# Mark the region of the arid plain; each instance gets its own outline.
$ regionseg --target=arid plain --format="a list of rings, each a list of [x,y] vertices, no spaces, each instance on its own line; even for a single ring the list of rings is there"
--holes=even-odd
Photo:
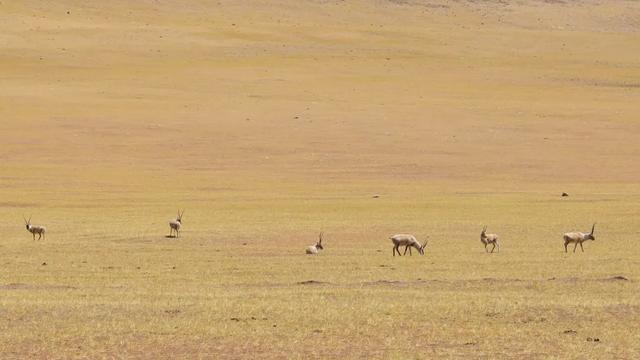
[[[631,359],[640,357],[640,165],[640,4],[636,1],[233,1],[189,2],[151,1],[9,1],[0,1],[0,358],[396,358]],[[392,257],[390,234],[410,232],[429,241],[425,256]],[[585,252],[564,253],[562,233],[588,230],[595,221],[596,241],[585,242]],[[501,236],[501,253],[486,254],[478,236],[483,225]],[[179,208],[186,209],[181,238],[167,238],[168,222]],[[46,240],[33,241],[22,220],[32,214],[32,223],[47,226]],[[303,254],[323,229],[326,247],[317,257]]]

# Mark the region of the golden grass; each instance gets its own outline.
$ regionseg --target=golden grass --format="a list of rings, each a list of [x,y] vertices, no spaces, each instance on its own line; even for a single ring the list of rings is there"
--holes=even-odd
[[[3,76],[0,91],[0,227],[3,270],[0,274],[0,358],[436,358],[638,358],[640,338],[633,330],[640,324],[638,221],[640,180],[637,105],[640,99],[636,3],[462,2],[229,2],[213,3],[43,2],[0,3],[0,72]],[[426,256],[392,258],[389,236],[402,231],[429,238]],[[563,253],[562,232],[587,230],[597,220],[596,241],[585,243],[585,253]],[[486,255],[478,236],[483,223],[502,237],[501,253]],[[33,222],[48,226],[47,240],[33,243],[20,218],[33,214]],[[169,240],[167,222],[179,207],[186,209],[183,237]],[[303,254],[324,228],[327,249],[315,258]]]

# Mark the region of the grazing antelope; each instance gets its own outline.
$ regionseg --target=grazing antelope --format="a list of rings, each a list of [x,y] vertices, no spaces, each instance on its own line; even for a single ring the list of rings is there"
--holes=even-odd
[[[487,248],[488,244],[492,244],[493,246],[491,250],[491,254],[497,246],[498,253],[500,249],[499,243],[499,239],[497,235],[495,234],[486,234],[487,226],[484,226],[480,236],[481,241],[484,245],[486,253],[487,252],[489,252]]]
[[[565,233],[563,236],[564,241],[565,253],[567,252],[567,248],[568,244],[575,243],[573,250],[574,254],[579,243],[583,253],[584,251],[582,243],[585,241],[590,240],[596,241],[594,235],[595,222],[590,233],[575,232]]]
[[[181,213],[178,209],[178,214],[176,219],[169,222],[170,230],[169,238],[173,236],[173,232],[175,231],[175,237],[179,237],[179,233],[181,228],[182,222],[182,217],[184,213],[184,209]]]
[[[422,246],[413,235],[405,234],[398,234],[391,237],[390,238],[394,245],[393,250],[393,257],[397,252],[400,257],[401,255],[399,249],[400,246],[405,246],[404,256],[406,253],[408,249],[412,256],[411,249],[412,247],[416,248],[421,255],[424,255],[424,249],[427,244],[427,239]]]
[[[319,236],[319,240],[317,241],[315,245],[310,246],[306,248],[306,254],[309,254],[314,255],[319,253],[319,250],[323,250],[323,247],[321,243],[323,239],[323,232],[320,232]]]
[[[33,240],[36,240],[34,235],[38,234],[38,239],[39,241],[42,237],[43,239],[45,238],[46,228],[43,226],[39,226],[33,225],[30,223],[31,217],[31,215],[28,221],[27,219],[23,217],[27,231],[29,231],[33,236]]]

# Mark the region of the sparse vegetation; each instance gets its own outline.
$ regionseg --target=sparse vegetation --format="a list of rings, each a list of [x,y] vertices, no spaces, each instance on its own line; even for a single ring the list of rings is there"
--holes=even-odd
[[[0,358],[431,358],[640,358],[640,336],[633,331],[640,322],[640,252],[638,248],[640,195],[638,103],[640,79],[637,2],[535,1],[369,1],[357,2],[299,1],[239,2],[0,2],[0,129],[3,135],[0,150]],[[391,257],[389,235],[401,232],[430,237],[426,255]],[[597,220],[597,238],[583,254],[566,254],[561,241],[564,232],[590,225]],[[476,232],[486,223],[505,240],[499,254],[486,255]],[[167,238],[167,218],[179,205],[188,208],[188,226],[181,228],[179,241]],[[32,241],[21,220],[24,213],[47,226],[46,241]],[[319,228],[327,231],[329,244],[319,257],[303,254]]]

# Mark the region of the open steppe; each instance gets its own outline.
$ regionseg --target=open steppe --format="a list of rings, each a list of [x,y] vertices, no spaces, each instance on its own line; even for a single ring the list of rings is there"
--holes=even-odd
[[[383,1],[26,1],[0,0],[0,358],[395,358],[640,359],[640,140],[640,3],[636,1]],[[422,241],[430,236],[425,256],[392,257],[390,234],[412,232]],[[596,222],[596,241],[585,242],[585,252],[564,254],[562,232],[588,230]],[[501,236],[501,253],[486,254],[478,236],[483,225]],[[168,222],[178,208],[185,208],[184,231],[179,239],[167,238]],[[32,215],[34,223],[48,226],[46,240],[33,242],[21,219]],[[318,256],[303,255],[324,229],[326,249]]]

